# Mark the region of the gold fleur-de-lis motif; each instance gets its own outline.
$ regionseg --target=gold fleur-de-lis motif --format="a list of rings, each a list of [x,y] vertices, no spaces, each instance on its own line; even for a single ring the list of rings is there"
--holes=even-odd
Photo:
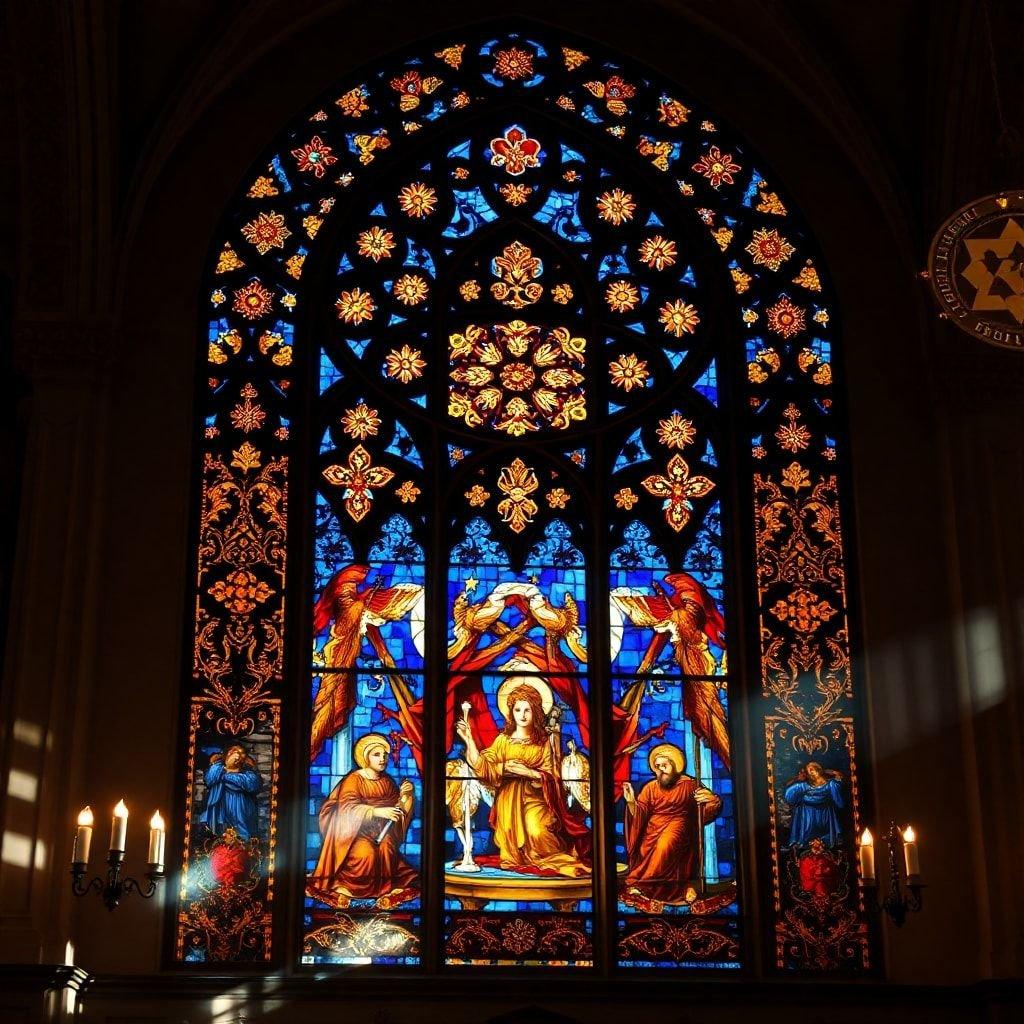
[[[715,486],[713,481],[703,475],[691,476],[687,462],[679,454],[675,454],[670,458],[664,475],[650,475],[642,481],[642,485],[651,495],[664,499],[664,513],[666,522],[675,532],[680,532],[689,521],[693,507],[690,498],[707,495]]]
[[[532,521],[538,510],[536,502],[530,497],[538,488],[538,480],[533,470],[517,457],[510,466],[502,468],[498,481],[498,487],[507,496],[497,504],[497,511],[513,532],[520,533]]]
[[[543,296],[544,288],[536,279],[540,278],[543,272],[542,260],[534,256],[531,248],[518,241],[514,241],[505,247],[501,256],[494,257],[492,266],[494,274],[501,279],[491,285],[491,293],[495,299],[512,308],[519,309],[537,302]]]
[[[352,519],[357,522],[361,521],[370,510],[373,498],[372,489],[384,486],[394,477],[394,471],[382,466],[373,466],[370,454],[362,445],[357,445],[348,457],[347,466],[331,465],[325,468],[322,475],[329,483],[346,488],[343,497],[346,510]]]

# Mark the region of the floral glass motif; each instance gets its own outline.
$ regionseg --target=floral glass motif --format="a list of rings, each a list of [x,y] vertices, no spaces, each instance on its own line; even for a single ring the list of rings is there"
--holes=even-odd
[[[296,698],[284,676],[285,652],[296,649],[284,596],[300,590],[286,538],[312,525],[309,775],[306,779],[304,964],[460,964],[734,969],[754,937],[741,935],[727,638],[759,651],[764,745],[752,761],[769,809],[764,868],[775,898],[765,923],[778,969],[854,972],[873,962],[853,854],[860,818],[858,694],[850,666],[838,423],[833,396],[834,302],[818,252],[789,200],[746,145],[673,85],[575,40],[543,41],[532,31],[482,29],[361,73],[294,122],[249,176],[214,247],[204,288],[206,373],[184,778],[186,797],[173,954],[178,963],[281,963],[286,905],[275,875],[285,800],[279,774]],[[591,810],[611,791],[616,905],[610,916],[595,916]],[[747,637],[732,635],[727,591],[757,594]],[[726,566],[723,522],[754,539],[751,565]],[[424,833],[423,795],[445,788],[444,834]],[[445,764],[425,756],[427,722],[445,733]],[[589,661],[610,665],[610,688],[591,695]],[[723,486],[720,451],[750,487]],[[739,344],[745,380],[720,380]],[[427,921],[441,921],[441,948],[426,949]],[[607,607],[607,630],[590,631],[588,611]],[[311,491],[289,496],[293,464]],[[729,494],[751,492],[753,507],[728,508]],[[427,608],[447,603],[448,623],[429,621]],[[604,735],[604,763],[591,757],[594,731]],[[444,877],[423,878],[429,848]],[[447,644],[447,677],[430,676]],[[597,535],[609,564],[592,564]],[[451,549],[425,555],[439,533]],[[613,934],[614,964],[601,959]]]

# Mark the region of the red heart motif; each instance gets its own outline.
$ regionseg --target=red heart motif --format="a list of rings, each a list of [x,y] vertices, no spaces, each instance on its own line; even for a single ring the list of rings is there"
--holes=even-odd
[[[250,856],[246,849],[239,845],[217,845],[210,854],[210,867],[213,877],[218,884],[224,887],[231,887],[239,883],[247,875],[250,864]]]

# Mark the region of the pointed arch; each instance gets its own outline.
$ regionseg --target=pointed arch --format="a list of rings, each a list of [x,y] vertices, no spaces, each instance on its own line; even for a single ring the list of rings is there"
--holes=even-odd
[[[759,873],[775,896],[770,941],[778,968],[867,969],[871,956],[857,885],[853,838],[859,829],[856,698],[852,681],[833,368],[836,310],[813,238],[751,150],[674,86],[593,47],[517,28],[476,30],[357,75],[295,119],[244,183],[215,244],[204,292],[206,378],[192,671],[189,676],[185,832],[174,958],[186,962],[268,961],[274,957],[275,885],[282,722],[301,718],[289,678],[312,671],[314,724],[306,870],[319,881],[307,889],[304,960],[423,963],[423,914],[447,914],[445,946],[427,961],[592,962],[594,930],[617,930],[620,965],[736,965],[741,955],[738,848],[726,715],[730,690],[750,666],[760,683],[746,685],[766,744],[752,758],[770,828]],[[579,777],[553,779],[564,847],[541,866],[577,882],[571,894],[516,902],[422,876],[424,846],[434,843],[447,863],[457,834],[424,834],[424,786],[441,771],[422,748],[426,716],[455,729],[451,684],[430,678],[459,598],[465,613],[473,567],[450,550],[491,552],[502,610],[488,629],[514,636],[509,663],[458,668],[450,678],[479,680],[480,715],[498,710],[501,675],[545,676],[565,707],[574,759],[588,751],[585,717],[607,731],[605,760],[594,766],[594,794],[609,830],[590,857]],[[387,844],[392,885],[386,892],[323,881],[324,808],[353,771],[356,741],[372,732],[387,736],[406,807]],[[673,886],[639,868],[640,818],[622,797],[623,782],[648,776],[654,739],[682,751],[697,785],[715,796],[714,820],[687,824],[686,869]],[[229,744],[242,747],[250,782],[212,828],[209,807],[227,799],[218,780]],[[526,918],[518,939],[480,924],[479,901],[557,920],[546,933]],[[842,795],[817,813],[840,824],[823,832],[802,809],[819,799],[812,761]],[[578,618],[552,642],[548,625],[569,595]],[[614,893],[617,911],[595,921],[592,884]],[[315,618],[300,596],[291,552],[314,587]],[[371,915],[383,930],[366,953]],[[745,616],[725,605],[749,593]],[[513,871],[499,842],[497,873]],[[756,622],[745,637],[729,631],[739,621]],[[297,652],[312,634],[313,665]]]

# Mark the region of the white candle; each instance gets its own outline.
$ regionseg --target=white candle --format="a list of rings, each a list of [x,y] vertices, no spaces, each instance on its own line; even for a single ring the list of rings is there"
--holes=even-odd
[[[91,842],[94,820],[93,814],[90,807],[86,806],[78,815],[76,836],[74,846],[73,863],[88,864]]]
[[[909,824],[902,835],[904,846],[904,853],[906,872],[908,879],[920,875],[920,864],[918,846],[915,832]]]
[[[122,798],[114,808],[111,829],[110,852],[123,854],[126,847],[126,839],[128,810]]]
[[[467,701],[464,701],[461,706],[463,714],[463,720],[468,721],[470,711],[472,707],[471,703]]]
[[[866,827],[860,839],[860,847],[859,851],[861,871],[864,881],[869,884],[875,882],[875,853],[873,843],[873,836]]]
[[[163,870],[164,864],[165,836],[165,824],[160,812],[156,810],[150,822],[150,830],[148,860],[151,869],[158,872]]]

